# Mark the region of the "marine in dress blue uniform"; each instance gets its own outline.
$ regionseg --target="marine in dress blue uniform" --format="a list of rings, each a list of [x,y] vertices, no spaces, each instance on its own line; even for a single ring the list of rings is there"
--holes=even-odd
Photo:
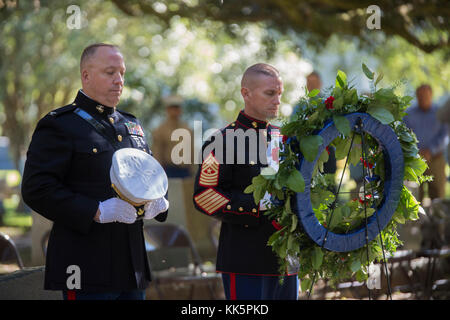
[[[79,266],[81,273],[81,288],[75,292],[77,297],[98,298],[120,297],[124,291],[128,298],[140,298],[151,280],[151,276],[145,248],[143,232],[143,220],[137,220],[131,224],[118,222],[100,223],[94,221],[100,202],[116,197],[111,186],[110,173],[112,154],[116,151],[111,141],[115,141],[117,148],[136,148],[151,153],[139,122],[133,115],[103,104],[89,97],[80,90],[73,103],[52,111],[39,121],[33,135],[27,154],[22,184],[22,195],[25,202],[35,211],[53,222],[47,249],[44,288],[50,290],[61,290],[67,293],[67,268],[72,265]],[[75,113],[78,107],[88,114],[105,128],[106,136],[99,133],[92,125]],[[157,221],[164,221],[167,215],[167,211],[156,216]],[[103,292],[109,296],[95,296]]]
[[[101,135],[87,122],[74,113],[76,108],[80,108],[88,113],[106,128],[109,136],[117,141],[120,147],[136,148],[150,152],[143,135],[127,128],[141,125],[133,115],[102,105],[86,96],[80,91],[73,103],[53,111],[40,120],[33,135],[27,155],[22,186],[22,195],[25,201],[33,210],[54,222],[50,235],[46,258],[45,281],[45,289],[54,290],[66,290],[67,266],[78,265],[81,271],[81,291],[94,292],[146,289],[151,279],[145,248],[143,233],[143,221],[139,220],[132,224],[112,223],[101,224],[92,221],[100,202],[115,196],[111,184],[109,174],[114,149],[110,142]],[[156,220],[165,221],[168,212],[158,215]]]
[[[266,161],[258,157],[254,157],[250,152],[255,150],[250,147],[251,140],[246,138],[244,151],[245,157],[244,163],[238,164],[237,158],[242,150],[235,137],[231,145],[227,135],[234,134],[236,130],[246,131],[255,129],[258,139],[256,153],[265,155],[267,146],[266,139],[270,141],[272,131],[277,128],[267,121],[254,118],[242,110],[236,120],[223,129],[204,144],[202,148],[204,159],[198,170],[195,180],[193,201],[196,208],[204,214],[220,220],[221,226],[217,256],[216,271],[222,273],[224,288],[227,299],[296,299],[298,292],[298,279],[295,270],[289,270],[283,285],[279,285],[279,265],[276,256],[267,244],[268,239],[280,227],[277,223],[268,219],[260,205],[255,204],[253,195],[244,193],[245,188],[251,184],[252,178],[259,175],[262,167],[266,166]],[[213,150],[208,155],[209,147],[216,139],[223,139],[222,161],[217,156],[217,150]],[[230,152],[234,152],[234,158],[231,164],[226,162],[226,154]],[[265,148],[261,153],[260,147]],[[263,144],[259,139],[264,139]]]

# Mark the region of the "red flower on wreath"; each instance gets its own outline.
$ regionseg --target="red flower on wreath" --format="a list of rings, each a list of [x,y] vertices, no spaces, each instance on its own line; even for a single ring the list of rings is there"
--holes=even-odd
[[[366,200],[363,200],[360,196],[359,201],[361,204],[365,204],[363,203],[366,202],[373,197],[372,196],[371,194],[366,194],[365,196]]]
[[[374,167],[374,164],[370,162],[368,162],[361,157],[360,156],[360,161],[365,165],[363,166],[367,168],[368,166],[370,170],[371,169]]]
[[[334,109],[333,104],[334,100],[335,100],[333,96],[328,97],[325,101],[325,105],[328,110]]]

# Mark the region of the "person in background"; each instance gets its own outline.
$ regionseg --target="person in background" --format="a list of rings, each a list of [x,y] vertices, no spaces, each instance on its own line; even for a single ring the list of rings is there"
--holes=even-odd
[[[306,85],[308,92],[310,92],[315,89],[322,90],[322,81],[319,73],[313,70],[306,78]],[[329,155],[328,161],[324,164],[323,169],[325,174],[335,174],[336,170],[336,166],[335,149],[333,146],[329,146],[327,150]],[[300,106],[298,105],[294,107],[294,109],[291,118],[295,115],[300,108]],[[323,93],[321,90],[317,96],[323,98]]]
[[[314,71],[313,71],[306,77],[307,83],[306,85],[309,92],[310,92],[315,89],[319,89],[319,91],[322,87],[322,81],[320,76],[318,72]],[[320,91],[319,96],[323,96],[323,93],[321,92]]]
[[[193,162],[187,163],[175,164],[172,158],[172,152],[174,148],[180,142],[177,140],[172,140],[172,133],[178,129],[184,129],[189,131],[190,135],[193,139],[192,131],[185,122],[181,121],[183,100],[181,97],[175,95],[164,98],[163,101],[166,112],[166,120],[159,125],[152,133],[153,141],[152,147],[153,155],[160,163],[166,171],[168,178],[184,178],[192,176]],[[190,145],[191,154],[190,159],[193,159],[193,149],[192,151],[193,140],[191,140],[191,147]]]
[[[315,71],[312,71],[306,78],[306,87],[308,91],[309,92],[315,89],[319,89],[320,90],[322,86],[322,82],[319,73]],[[294,106],[293,111],[291,115],[291,120],[293,120],[295,115],[298,111],[302,109],[302,105],[298,104]],[[323,93],[321,92],[316,96],[322,98],[323,98]]]
[[[425,175],[433,175],[433,181],[428,183],[428,196],[432,199],[445,197],[445,186],[446,182],[445,171],[445,160],[444,153],[448,140],[448,125],[439,121],[437,115],[438,107],[432,101],[432,90],[431,86],[427,84],[423,84],[416,89],[417,104],[406,110],[407,114],[404,118],[405,124],[416,134],[418,141],[419,154],[425,159],[429,167],[425,172]],[[424,189],[422,184],[419,189],[419,201],[424,200]]]
[[[445,124],[447,124],[447,126],[450,130],[449,124],[450,126],[450,98],[448,98],[442,107],[438,109],[437,113],[437,117],[439,121]],[[447,155],[446,153],[447,162],[450,166],[450,143],[448,143],[447,148]]]

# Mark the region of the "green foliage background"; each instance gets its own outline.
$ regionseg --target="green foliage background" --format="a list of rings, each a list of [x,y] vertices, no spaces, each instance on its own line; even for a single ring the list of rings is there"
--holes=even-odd
[[[305,76],[314,68],[321,72],[326,87],[331,86],[338,67],[348,74],[351,81],[364,83],[357,69],[361,61],[370,61],[373,67],[385,75],[380,84],[400,82],[397,94],[413,94],[414,88],[423,82],[431,83],[436,98],[449,91],[450,68],[446,48],[427,53],[385,30],[364,31],[364,36],[335,34],[324,36],[310,24],[313,34],[306,29],[278,27],[272,22],[243,15],[249,7],[244,2],[241,9],[230,3],[222,4],[220,16],[212,14],[218,4],[197,2],[179,3],[175,1],[166,4],[166,14],[159,14],[155,3],[144,12],[129,15],[131,9],[144,8],[142,1],[51,1],[22,1],[14,8],[3,2],[0,8],[0,134],[10,137],[12,155],[18,168],[27,147],[37,120],[50,110],[70,102],[80,86],[78,64],[82,49],[90,43],[107,42],[120,45],[127,63],[126,86],[120,107],[135,114],[142,120],[147,133],[160,122],[164,114],[160,98],[171,93],[179,93],[189,100],[185,115],[186,120],[204,120],[204,129],[221,126],[235,117],[242,105],[239,89],[241,74],[247,66],[262,61],[274,64],[280,69],[285,85],[283,105],[293,105],[304,94]],[[319,4],[316,17],[340,24],[343,29],[349,32],[343,8],[325,9]],[[66,22],[70,15],[66,9],[71,5],[77,5],[83,11],[82,29],[69,29]],[[356,10],[355,23],[363,24],[364,16]],[[307,6],[315,4],[303,2],[291,2],[290,6]],[[272,10],[287,9],[278,4]],[[329,19],[335,13],[336,19]]]

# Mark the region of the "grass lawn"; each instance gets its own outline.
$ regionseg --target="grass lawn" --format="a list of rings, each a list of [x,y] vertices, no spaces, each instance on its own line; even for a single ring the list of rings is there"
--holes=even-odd
[[[5,209],[5,213],[3,216],[3,221],[5,226],[21,228],[31,228],[32,222],[32,218],[31,213],[19,212],[16,211],[17,206],[19,203],[19,195],[14,195],[8,199],[4,199],[3,204]]]
[[[30,236],[32,223],[32,218],[31,213],[19,212],[15,211],[19,202],[19,196],[14,195],[8,199],[4,199],[3,203],[5,211],[5,213],[3,216],[3,226],[0,226],[0,232],[8,235],[11,237],[18,247],[19,253],[25,266],[31,266],[31,247],[27,245],[24,246],[24,239]],[[22,239],[21,243],[17,242],[19,238]]]
[[[31,213],[19,212],[15,211],[19,202],[19,196],[14,195],[8,199],[4,199],[3,203],[5,211],[3,217],[3,224],[0,228],[0,232],[8,235],[12,237],[20,237],[31,231],[32,222],[32,218]]]
[[[0,178],[5,189],[2,189],[3,198],[3,205],[4,209],[3,220],[4,227],[8,227],[11,233],[11,228],[17,228],[25,232],[31,230],[32,221],[31,212],[18,212],[16,210],[20,200],[20,196],[12,192],[17,192],[20,184],[20,173],[16,170],[0,170]]]

